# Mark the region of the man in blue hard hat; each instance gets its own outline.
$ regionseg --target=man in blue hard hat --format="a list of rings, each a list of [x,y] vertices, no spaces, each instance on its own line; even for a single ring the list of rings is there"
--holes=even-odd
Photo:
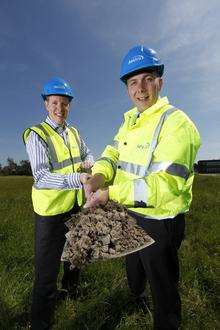
[[[178,251],[184,236],[184,230],[185,224],[184,213],[188,211],[192,199],[193,165],[200,143],[199,133],[191,120],[180,110],[172,106],[166,97],[160,98],[159,94],[163,85],[162,77],[164,69],[164,65],[155,51],[141,45],[133,48],[129,51],[122,62],[120,78],[125,84],[130,98],[134,104],[134,108],[124,114],[124,121],[114,139],[112,144],[106,147],[100,159],[95,162],[92,171],[93,177],[88,180],[85,188],[87,199],[85,207],[89,207],[106,204],[108,200],[113,200],[126,206],[130,215],[136,219],[138,224],[156,241],[152,245],[126,257],[126,268],[129,287],[139,306],[146,310],[149,306],[147,297],[145,293],[145,282],[149,281],[152,295],[154,315],[154,329],[178,329],[181,321],[181,303],[178,291],[179,272]]]
[[[31,325],[33,330],[50,329],[53,322],[54,307],[59,293],[63,298],[69,293],[72,296],[76,294],[77,285],[79,277],[79,268],[70,269],[70,262],[64,262],[64,271],[62,279],[62,290],[57,291],[57,279],[59,271],[61,255],[65,241],[65,236],[67,229],[65,222],[70,218],[72,214],[78,211],[79,207],[82,203],[82,189],[84,184],[90,175],[85,172],[92,167],[93,161],[93,157],[91,153],[75,127],[71,126],[66,122],[70,109],[70,104],[73,98],[73,93],[69,84],[61,78],[53,78],[44,86],[42,95],[48,115],[45,121],[40,124],[29,128],[24,131],[24,139],[31,166],[34,179],[34,183],[32,189],[32,199],[35,215],[35,276],[33,292],[32,313]]]

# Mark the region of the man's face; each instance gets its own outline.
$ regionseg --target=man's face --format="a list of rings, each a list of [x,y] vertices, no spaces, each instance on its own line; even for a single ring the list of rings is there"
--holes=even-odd
[[[155,73],[151,72],[143,72],[130,77],[127,81],[127,88],[129,96],[137,108],[139,112],[142,112],[153,105],[157,100],[163,83],[162,78],[158,77]]]
[[[64,96],[54,95],[49,95],[45,101],[45,107],[49,114],[49,117],[55,122],[59,125],[65,124],[64,123],[68,115],[70,107],[70,102],[68,97]]]

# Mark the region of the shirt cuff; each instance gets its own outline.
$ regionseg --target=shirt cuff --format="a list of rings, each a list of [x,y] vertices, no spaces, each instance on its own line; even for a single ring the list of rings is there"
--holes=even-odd
[[[72,173],[68,175],[67,176],[66,180],[67,178],[68,187],[72,189],[72,188],[77,189],[81,189],[82,187],[82,185],[80,179],[80,173]]]

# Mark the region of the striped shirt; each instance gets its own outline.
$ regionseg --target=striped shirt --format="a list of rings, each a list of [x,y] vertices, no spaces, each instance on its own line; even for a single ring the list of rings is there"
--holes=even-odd
[[[61,174],[55,173],[51,173],[50,169],[49,160],[49,151],[47,146],[45,142],[33,131],[31,131],[26,144],[26,148],[29,158],[33,176],[35,182],[34,187],[42,189],[79,189],[83,187],[80,181],[80,173]],[[59,135],[63,138],[66,145],[68,145],[68,137],[66,127],[70,126],[66,122],[63,127],[58,125],[48,117],[47,117],[45,121],[47,123],[56,130]],[[93,157],[90,151],[81,137],[80,138],[80,153],[82,161],[90,161],[91,163],[95,163]]]

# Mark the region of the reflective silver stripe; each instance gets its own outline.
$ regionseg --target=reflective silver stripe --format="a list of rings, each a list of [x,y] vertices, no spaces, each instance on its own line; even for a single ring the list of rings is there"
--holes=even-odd
[[[64,168],[73,164],[74,163],[76,163],[81,162],[81,158],[79,157],[73,157],[72,159],[70,158],[65,160],[61,162],[52,162],[51,164],[54,170],[58,170]]]
[[[146,208],[147,200],[147,185],[144,179],[138,179],[134,180],[134,195],[135,207],[139,207],[137,206],[143,207],[145,206]]]
[[[118,161],[118,169],[120,169],[126,172],[137,175],[137,176],[144,177],[145,175],[146,170],[146,166],[144,166],[136,164],[123,161]]]
[[[33,186],[36,190],[40,190],[42,189],[38,187],[36,183],[34,183]],[[53,190],[49,188],[45,188],[47,189],[43,189],[46,190]]]
[[[148,174],[151,173],[156,173],[162,171],[166,172],[172,175],[178,176],[183,178],[186,179],[189,177],[190,172],[187,168],[186,166],[180,164],[168,162],[155,162],[151,163],[148,169]],[[123,161],[119,161],[118,164],[118,168],[124,171],[135,175],[140,177],[144,177],[146,174],[146,167],[144,166],[132,163],[125,162]]]
[[[117,167],[116,163],[111,160],[110,158],[106,157],[103,157],[99,158],[96,162],[101,160],[102,161],[103,160],[108,162],[108,164],[109,162],[112,167],[114,171],[115,171]]]
[[[44,133],[46,137],[46,141],[45,141],[47,144],[50,151],[50,155],[51,163],[59,162],[58,161],[58,160],[55,148],[52,142],[49,134],[42,124],[38,124],[40,125],[35,126],[41,129]]]
[[[185,179],[188,179],[190,172],[187,168],[187,167],[181,164],[166,162],[155,162],[150,164],[149,169],[148,171],[151,173],[155,173],[157,172],[164,171],[171,175],[177,176],[181,177]]]
[[[160,118],[159,122],[154,132],[152,140],[150,145],[147,162],[146,165],[146,174],[147,176],[148,167],[149,167],[152,160],[154,149],[155,151],[158,142],[158,138],[162,127],[165,120],[169,115],[178,110],[172,106],[169,109],[164,112]]]
[[[36,183],[34,183],[33,186],[35,189],[40,190],[54,190],[59,191],[57,190],[64,191],[60,188],[61,189],[47,188],[43,187],[45,188],[38,187],[40,186]]]

